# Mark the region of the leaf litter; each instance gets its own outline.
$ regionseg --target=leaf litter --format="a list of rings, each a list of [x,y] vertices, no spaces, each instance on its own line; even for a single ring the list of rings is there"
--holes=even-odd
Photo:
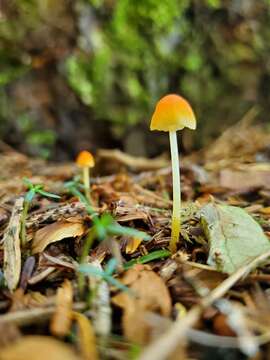
[[[51,358],[90,359],[138,359],[142,360],[176,358],[205,359],[211,346],[217,353],[222,347],[240,358],[241,351],[246,356],[268,357],[268,351],[263,345],[270,341],[269,297],[270,269],[270,189],[269,185],[270,171],[267,147],[270,136],[256,126],[246,126],[244,121],[230,129],[208,149],[183,159],[182,179],[183,199],[181,239],[177,253],[172,255],[169,251],[172,185],[170,168],[166,159],[160,158],[152,162],[146,159],[135,159],[118,151],[100,151],[99,173],[104,175],[91,179],[91,196],[93,203],[91,207],[85,202],[76,179],[78,172],[74,164],[56,165],[30,159],[16,152],[0,154],[0,159],[5,170],[1,175],[0,200],[0,325],[11,328],[0,341],[2,347],[0,359],[30,357],[34,360],[51,351]],[[27,175],[34,187],[43,190],[32,199],[25,222],[27,237],[26,245],[20,244],[21,216],[26,187],[22,180]],[[238,136],[239,127],[243,133],[256,139],[251,145]],[[62,199],[53,196],[44,198],[42,194],[57,195]],[[113,173],[105,172],[113,168]]]

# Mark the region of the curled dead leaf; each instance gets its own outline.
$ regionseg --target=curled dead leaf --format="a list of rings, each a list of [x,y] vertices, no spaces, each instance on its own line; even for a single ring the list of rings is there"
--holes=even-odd
[[[156,312],[165,317],[169,316],[171,312],[171,301],[168,289],[161,277],[160,277],[147,266],[137,265],[126,272],[122,280],[122,283],[128,286],[133,291],[129,292],[123,292],[117,295],[113,299],[113,303],[124,310],[122,321],[123,330],[126,338],[137,343],[142,344],[147,343],[150,339],[151,326],[145,322],[145,312]]]
[[[94,331],[94,330],[90,321],[86,316],[82,314],[77,312],[73,312],[73,315],[72,313],[73,318],[77,323],[79,330],[79,335],[78,335],[81,353],[84,360],[98,360],[99,358],[97,350],[96,337]]]
[[[140,238],[134,238],[136,237],[129,239],[125,249],[125,251],[127,254],[131,254],[135,252],[140,245],[143,240]]]
[[[25,336],[14,344],[14,343],[7,347],[1,350],[0,360],[23,360],[27,359],[36,360],[47,360],[49,356],[49,360],[81,360],[75,353],[70,346],[66,344],[51,337],[43,336]]]
[[[68,334],[70,330],[72,321],[72,313],[73,295],[73,291],[72,286],[70,281],[66,279],[61,287],[57,289],[56,306],[56,310],[52,318],[50,329],[52,333],[57,336],[64,336]]]
[[[34,238],[32,246],[33,254],[41,252],[50,244],[61,240],[66,238],[73,237],[81,236],[84,232],[84,228],[83,223],[77,220],[76,222],[66,221],[62,221],[56,222],[45,227],[37,231]]]

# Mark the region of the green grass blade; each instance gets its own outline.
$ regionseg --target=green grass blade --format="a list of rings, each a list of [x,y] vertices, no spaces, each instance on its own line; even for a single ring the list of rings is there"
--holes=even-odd
[[[171,253],[169,250],[163,249],[164,250],[160,250],[154,251],[146,255],[140,257],[136,259],[131,260],[124,264],[124,268],[125,270],[131,268],[133,265],[138,264],[144,264],[154,260],[156,260],[168,257],[172,254]]]

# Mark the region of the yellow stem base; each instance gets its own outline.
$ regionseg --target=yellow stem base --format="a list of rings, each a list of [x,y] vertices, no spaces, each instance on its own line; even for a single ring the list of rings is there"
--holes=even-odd
[[[175,253],[177,249],[177,244],[179,240],[179,235],[181,226],[180,222],[180,218],[178,216],[172,218],[171,231],[171,238],[169,246],[169,248],[172,253]]]

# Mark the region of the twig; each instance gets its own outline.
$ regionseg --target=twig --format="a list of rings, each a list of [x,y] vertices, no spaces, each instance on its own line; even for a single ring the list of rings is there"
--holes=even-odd
[[[36,284],[41,281],[43,280],[57,269],[53,266],[50,266],[48,267],[36,275],[32,276],[28,281],[28,284],[32,285]]]
[[[217,270],[215,268],[208,265],[203,264],[194,262],[192,261],[183,261],[183,264],[186,264],[199,269],[204,270],[217,272]]]
[[[47,208],[35,212],[31,214],[26,222],[26,227],[29,228],[32,226],[37,227],[41,223],[45,223],[43,222],[51,221],[50,222],[58,220],[60,216],[60,218],[72,217],[77,215],[80,214],[86,214],[85,205],[80,202],[71,202],[73,203],[64,204],[60,204],[56,206],[50,206],[50,207],[46,209]]]
[[[0,325],[9,323],[21,326],[29,325],[38,322],[47,321],[54,312],[55,312],[56,306],[48,306],[50,307],[42,308],[37,308],[24,310],[20,311],[12,312],[0,316]],[[87,305],[83,302],[78,302],[73,305],[73,310],[79,311],[85,309]]]
[[[199,330],[192,329],[188,329],[187,332],[187,337],[194,342],[201,344],[201,345],[222,348],[235,348],[240,349],[240,345],[238,340],[237,337],[216,335]],[[266,332],[265,334],[254,336],[252,338],[257,344],[262,345],[270,341],[270,332]]]
[[[168,165],[168,160],[167,160],[162,157],[155,158],[153,159],[149,159],[141,157],[135,157],[127,154],[119,150],[104,149],[100,149],[98,152],[98,156],[103,159],[118,162],[118,163],[126,166],[131,169],[135,171],[153,170],[157,170],[163,168]]]
[[[217,300],[226,294],[227,291],[239,280],[246,275],[269,257],[270,257],[270,250],[268,252],[257,257],[246,265],[240,268],[234,273],[226,279],[205,297],[199,305],[195,305],[187,314],[185,317],[176,320],[174,324],[159,338],[147,347],[138,360],[164,360],[175,350],[177,346],[186,335],[187,331],[198,321],[203,311]]]

